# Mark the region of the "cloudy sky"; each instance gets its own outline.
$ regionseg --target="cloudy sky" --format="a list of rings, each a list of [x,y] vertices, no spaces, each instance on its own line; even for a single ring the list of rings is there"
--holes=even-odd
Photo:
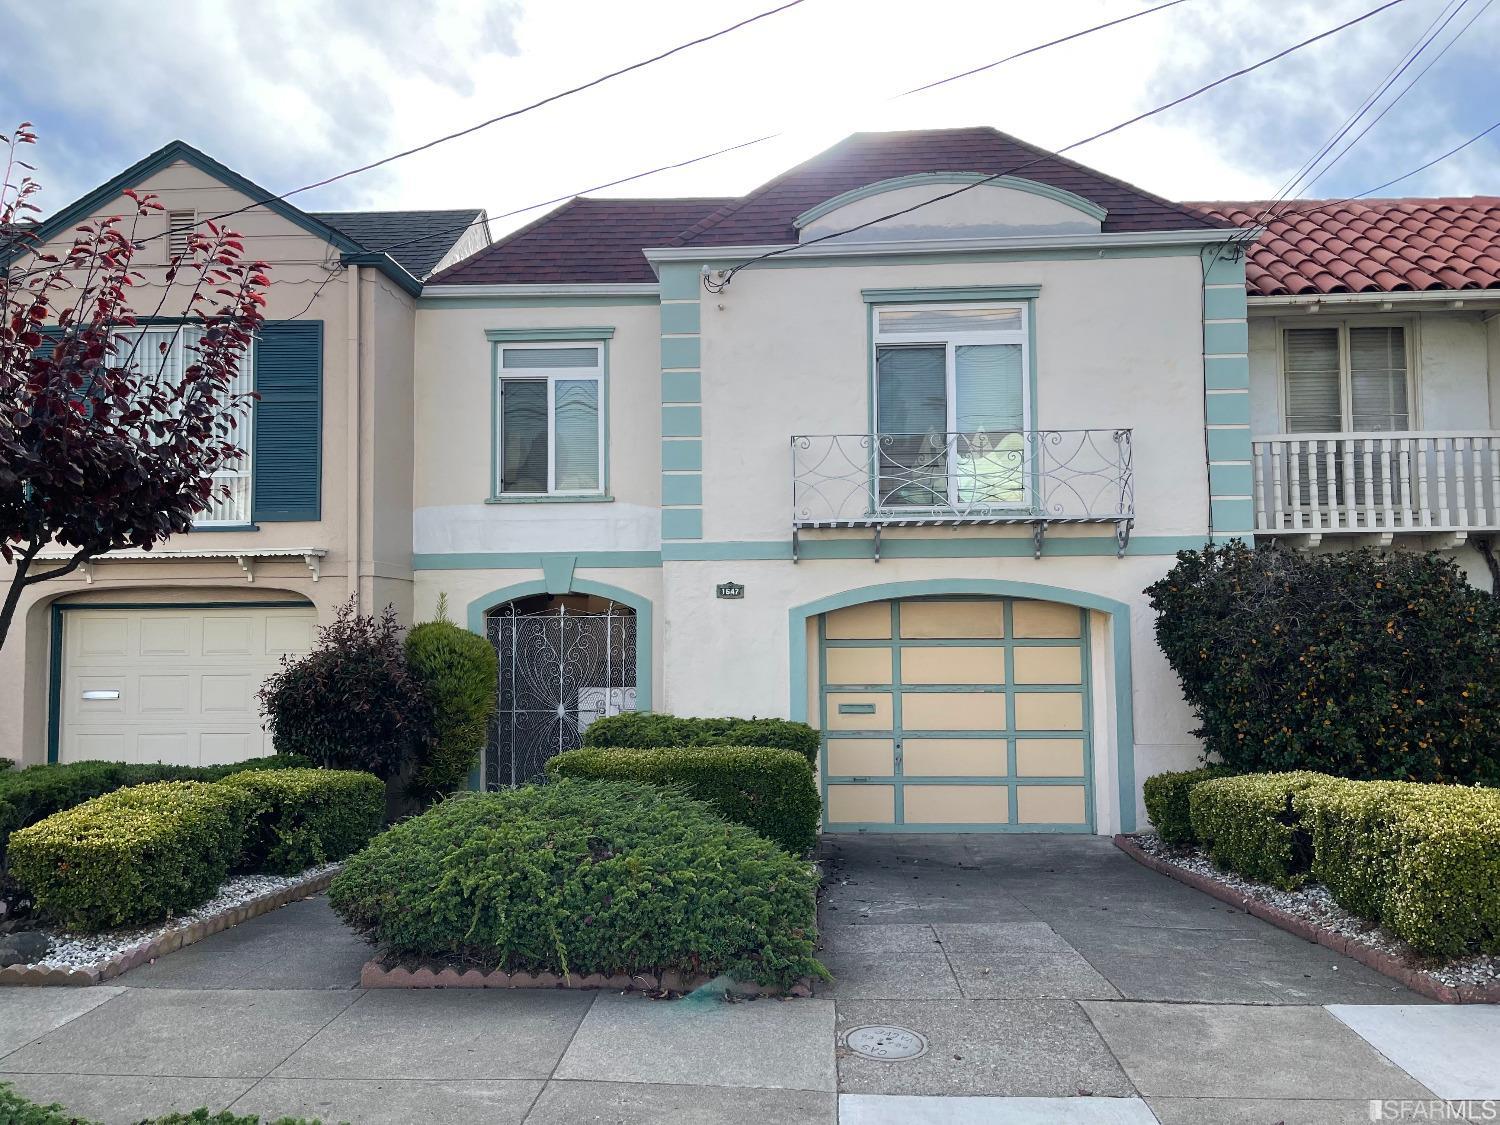
[[[496,216],[771,132],[776,140],[607,192],[622,195],[739,194],[852,131],[989,124],[1051,149],[1066,145],[1383,3],[1379,0],[1193,0],[928,92],[892,99],[903,91],[1076,30],[1151,6],[1160,0],[806,0],[799,6],[592,90],[384,167],[296,197],[308,209],[483,206]],[[269,189],[283,192],[485,119],[775,6],[774,0],[256,0],[59,0],[54,4],[7,4],[8,49],[0,80],[0,132],[21,119],[37,124],[44,209],[57,208],[172,138],[185,139]],[[1275,193],[1438,22],[1454,15],[1431,48],[1397,81],[1398,92],[1472,19],[1467,31],[1305,196],[1353,195],[1402,173],[1479,133],[1500,117],[1500,5],[1488,0],[1402,0],[1366,22],[1151,120],[1074,151],[1072,157],[1176,199],[1249,198]],[[1500,194],[1499,129],[1464,152],[1382,194]],[[500,231],[535,217],[532,212],[497,222]]]

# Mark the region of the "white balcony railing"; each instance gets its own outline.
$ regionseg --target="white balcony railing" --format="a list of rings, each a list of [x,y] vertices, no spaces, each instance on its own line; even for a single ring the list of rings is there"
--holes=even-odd
[[[1062,523],[1112,523],[1122,553],[1134,519],[1131,433],[1130,429],[898,434],[798,435],[791,437],[794,545],[800,529],[911,526],[951,524],[1032,524],[1038,555],[1047,525]]]
[[[1388,538],[1398,533],[1458,534],[1500,528],[1500,431],[1433,432],[1404,431],[1376,433],[1318,433],[1273,435],[1253,440],[1253,495],[1256,533],[1319,536],[1328,534],[1376,534]]]

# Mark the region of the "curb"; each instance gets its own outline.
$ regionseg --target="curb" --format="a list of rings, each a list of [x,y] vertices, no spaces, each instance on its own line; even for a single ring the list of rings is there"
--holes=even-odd
[[[192,944],[220,931],[325,890],[337,873],[335,869],[229,907],[210,917],[167,932],[117,954],[105,962],[88,968],[56,969],[17,965],[0,968],[0,985],[45,986],[74,986],[95,984],[112,979],[134,967]]]
[[[1117,848],[1148,868],[1211,896],[1306,940],[1347,956],[1428,998],[1445,1003],[1500,1003],[1500,984],[1452,986],[1436,981],[1427,973],[1406,963],[1400,956],[1370,947],[1333,930],[1236,891],[1207,876],[1187,870],[1148,854],[1130,837],[1117,834],[1112,838]]]
[[[687,994],[716,979],[704,974],[688,975],[672,969],[659,973],[561,975],[549,972],[533,973],[522,971],[511,973],[500,970],[484,972],[477,968],[462,969],[433,962],[402,962],[388,968],[376,958],[363,965],[359,982],[362,988],[459,989],[548,989],[632,991],[655,994],[664,993]],[[725,990],[738,997],[810,997],[812,993],[811,978],[803,978],[787,989],[750,983],[734,983]]]

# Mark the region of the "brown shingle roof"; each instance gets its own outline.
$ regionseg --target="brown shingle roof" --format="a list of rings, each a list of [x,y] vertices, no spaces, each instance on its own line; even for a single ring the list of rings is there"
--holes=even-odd
[[[1445,290],[1500,289],[1500,197],[1467,197],[1263,202],[1210,202],[1187,204],[1202,215],[1249,227],[1265,222],[1265,232],[1248,250],[1246,265],[1247,291],[1258,296]]]
[[[666,245],[676,234],[727,201],[720,198],[653,199],[610,199],[577,197],[430,279],[433,284],[653,283],[657,277],[641,252],[644,247]]]
[[[1106,209],[1105,232],[1189,230],[1223,225],[1174,203],[989,127],[878,133],[857,133],[709,215],[675,239],[670,245],[740,245],[796,242],[793,218],[815,205],[858,187],[906,175],[927,172],[1009,173],[1067,190]]]

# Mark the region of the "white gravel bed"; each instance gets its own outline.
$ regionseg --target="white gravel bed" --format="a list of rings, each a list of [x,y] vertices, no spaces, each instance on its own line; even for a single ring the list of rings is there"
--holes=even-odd
[[[88,969],[102,966],[114,957],[175,930],[183,929],[266,894],[286,889],[305,880],[337,869],[341,865],[334,863],[312,867],[293,875],[250,874],[232,877],[222,884],[215,896],[193,911],[147,927],[115,930],[99,933],[74,933],[63,929],[43,928],[38,931],[47,935],[51,942],[47,954],[31,967],[54,969]]]
[[[1287,891],[1248,880],[1234,873],[1216,867],[1201,849],[1168,847],[1153,833],[1132,837],[1144,852],[1159,860],[1208,878],[1245,896],[1278,908],[1300,918],[1332,930],[1364,946],[1401,957],[1441,983],[1454,986],[1465,984],[1493,984],[1500,980],[1500,955],[1479,955],[1439,963],[1416,954],[1408,944],[1380,926],[1352,914],[1337,904],[1327,888],[1318,883],[1308,883],[1295,891]]]

